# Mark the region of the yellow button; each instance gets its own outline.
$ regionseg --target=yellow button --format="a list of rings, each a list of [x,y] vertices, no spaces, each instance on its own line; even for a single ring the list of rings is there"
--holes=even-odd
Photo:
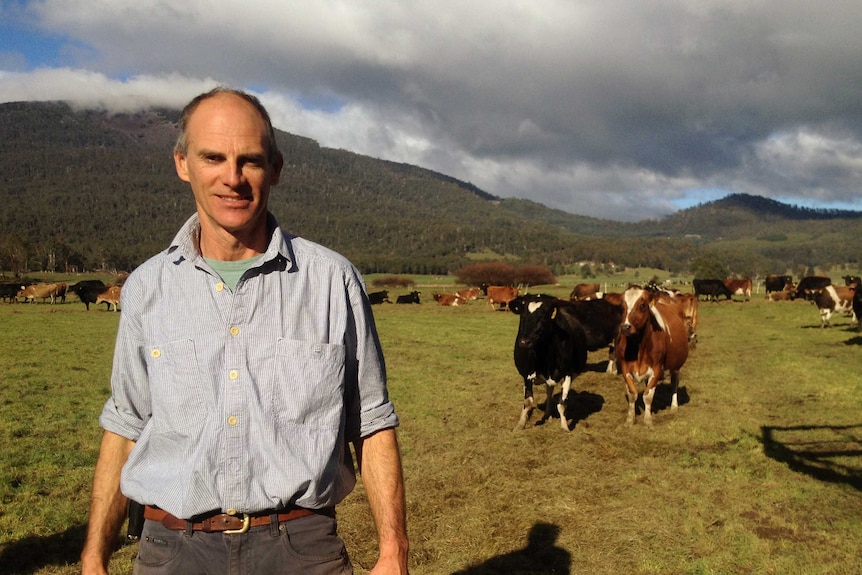
[[[236,380],[238,377],[238,371],[234,370],[231,370],[229,373],[229,378],[232,380]]]
[[[220,282],[215,285],[215,288],[217,292],[221,292],[223,291],[225,287],[223,283]]]
[[[159,358],[161,356],[161,352],[160,350],[156,348],[151,351],[151,357],[155,359]]]
[[[236,336],[238,335],[240,331],[238,327],[236,326],[234,326],[230,328],[230,333],[232,336]]]
[[[238,420],[236,416],[230,416],[227,421],[229,425],[234,426],[237,424]]]

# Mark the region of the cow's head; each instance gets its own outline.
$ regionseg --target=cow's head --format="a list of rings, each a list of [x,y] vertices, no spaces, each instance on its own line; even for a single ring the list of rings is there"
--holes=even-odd
[[[623,319],[620,328],[621,335],[630,336],[639,332],[653,319],[657,322],[663,330],[663,320],[661,316],[654,308],[660,294],[649,290],[634,286],[627,289],[623,295]]]
[[[519,330],[516,342],[517,347],[529,349],[534,347],[550,331],[551,325],[557,314],[557,298],[547,295],[539,294],[535,295],[519,296],[509,302],[509,310],[520,316]]]

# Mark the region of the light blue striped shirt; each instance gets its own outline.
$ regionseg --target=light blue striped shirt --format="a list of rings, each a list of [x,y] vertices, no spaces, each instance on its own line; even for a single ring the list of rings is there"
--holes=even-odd
[[[252,512],[293,504],[313,508],[336,505],[355,487],[355,473],[347,442],[399,424],[388,396],[383,356],[361,275],[345,258],[317,244],[282,232],[270,214],[271,241],[262,259],[244,274],[233,294],[201,256],[197,245],[199,222],[197,214],[188,220],[166,251],[148,260],[130,275],[122,290],[122,311],[113,362],[112,393],[101,414],[100,423],[105,429],[137,442],[122,472],[122,493],[140,503],[158,506],[183,519],[216,509]]]

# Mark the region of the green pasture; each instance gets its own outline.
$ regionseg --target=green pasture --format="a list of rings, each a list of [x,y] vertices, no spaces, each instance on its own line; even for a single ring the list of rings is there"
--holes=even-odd
[[[817,309],[805,302],[765,302],[762,292],[751,302],[700,303],[699,342],[681,373],[680,411],[671,415],[666,394],[658,394],[654,429],[624,425],[626,406],[621,377],[604,374],[606,353],[591,353],[588,371],[577,378],[569,402],[573,431],[562,431],[557,418],[522,431],[513,432],[521,406],[522,384],[511,359],[518,318],[509,312],[489,311],[482,299],[454,309],[437,306],[429,295],[454,288],[451,278],[420,277],[416,282],[424,300],[420,305],[381,304],[374,309],[389,369],[391,394],[402,419],[399,435],[404,455],[411,547],[411,571],[414,575],[567,574],[773,574],[778,575],[859,574],[862,567],[862,332],[850,328],[848,318],[834,317],[832,329],[820,329]],[[76,574],[88,507],[89,487],[101,433],[96,420],[108,393],[111,356],[119,314],[71,300],[64,305],[0,303],[0,573]],[[361,486],[339,507],[340,528],[360,575],[374,565],[374,533]],[[130,574],[136,545],[125,545],[115,554],[112,573]],[[566,277],[560,286],[532,289],[566,297],[576,279]],[[538,402],[544,403],[544,389],[536,389]]]

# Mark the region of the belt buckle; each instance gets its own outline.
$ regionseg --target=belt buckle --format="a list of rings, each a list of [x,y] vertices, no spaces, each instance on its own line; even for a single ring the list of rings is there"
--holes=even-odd
[[[243,524],[240,529],[228,530],[224,530],[222,534],[243,534],[249,531],[251,518],[248,514],[244,513],[239,513],[235,512],[231,513],[229,509],[228,514],[237,517],[241,515],[243,519]]]

